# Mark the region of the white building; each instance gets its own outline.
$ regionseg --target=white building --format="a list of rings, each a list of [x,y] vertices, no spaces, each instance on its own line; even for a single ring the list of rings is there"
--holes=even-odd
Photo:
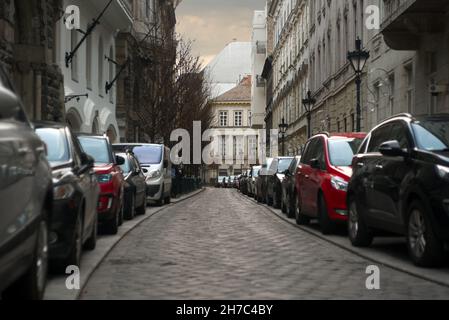
[[[100,22],[80,46],[68,67],[66,65],[66,54],[72,52],[84,36],[82,32],[74,30],[68,30],[62,18],[57,27],[57,39],[58,49],[56,55],[64,77],[65,96],[88,94],[88,97],[81,97],[67,102],[65,106],[66,120],[73,129],[78,132],[96,133],[100,134],[107,133],[113,143],[118,139],[118,127],[116,117],[116,91],[115,86],[106,94],[106,83],[111,82],[115,78],[118,67],[110,60],[115,60],[116,36],[121,31],[128,31],[132,26],[132,19],[130,11],[131,6],[129,0],[114,0],[105,12]],[[64,0],[64,8],[70,5],[79,6],[81,19],[81,30],[86,31],[93,19],[97,18],[107,5],[110,0],[97,0],[93,1],[83,0]]]
[[[209,77],[209,81],[211,85],[211,95],[213,99],[228,91],[236,87],[244,77],[251,74],[251,42],[230,42],[205,68],[205,74]]]
[[[251,67],[252,71],[251,109],[252,116],[251,119],[251,124],[253,128],[263,128],[264,126],[266,105],[265,82],[261,76],[266,58],[267,47],[266,11],[254,11],[252,34],[252,44],[251,57],[252,63]]]

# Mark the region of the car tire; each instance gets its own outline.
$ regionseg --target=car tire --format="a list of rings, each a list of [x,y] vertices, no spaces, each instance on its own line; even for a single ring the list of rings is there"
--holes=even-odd
[[[72,265],[79,267],[80,265],[82,251],[83,227],[81,217],[82,216],[78,215],[75,224],[75,228],[69,254],[66,259],[59,262],[61,269],[65,270],[66,267]]]
[[[309,225],[310,223],[310,218],[302,213],[301,205],[299,196],[297,195],[296,194],[295,201],[295,218],[297,225]]]
[[[7,300],[42,300],[44,296],[47,279],[48,267],[48,225],[46,220],[42,220],[39,224],[39,227],[37,231],[36,242],[31,265],[26,273],[2,293],[1,298]]]
[[[143,203],[140,207],[136,209],[136,214],[139,215],[145,215],[147,206],[147,200],[145,195]]]
[[[295,204],[292,200],[290,196],[287,196],[286,208],[286,213],[287,217],[291,219],[291,218],[295,218]]]
[[[134,192],[133,192],[130,198],[130,202],[127,204],[126,208],[125,219],[127,220],[133,220],[136,214],[136,196]]]
[[[368,247],[372,244],[373,240],[373,234],[369,229],[364,221],[362,216],[360,215],[360,211],[355,198],[351,198],[348,202],[349,211],[348,224],[348,234],[351,244],[356,247]]]
[[[114,216],[114,218],[106,222],[105,221],[104,227],[105,233],[109,235],[115,235],[118,233],[119,223],[119,217],[120,213],[117,210]]]
[[[408,209],[407,230],[407,245],[409,254],[412,260],[417,266],[426,267],[439,267],[444,263],[445,259],[444,243],[437,238],[432,228],[432,225],[428,216],[429,212],[420,201],[413,201]]]
[[[167,205],[171,203],[171,197],[169,194],[166,198],[165,196],[164,203]]]
[[[318,214],[321,231],[323,235],[327,235],[331,234],[335,232],[336,224],[329,218],[327,206],[325,199],[323,194],[320,194],[318,198]]]
[[[94,219],[94,225],[90,236],[84,245],[84,249],[90,251],[91,251],[95,250],[97,241],[98,229],[98,214],[97,212]]]

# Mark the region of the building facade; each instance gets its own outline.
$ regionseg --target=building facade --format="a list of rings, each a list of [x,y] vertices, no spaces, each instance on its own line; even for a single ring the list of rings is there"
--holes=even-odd
[[[81,30],[85,31],[92,22],[105,10],[100,22],[86,38],[82,32],[74,29],[69,30],[62,19],[58,25],[58,42],[57,61],[63,72],[65,94],[67,98],[80,95],[81,97],[73,99],[66,99],[65,110],[67,122],[75,132],[83,132],[99,134],[107,134],[112,142],[118,142],[119,132],[116,115],[117,89],[114,84],[108,91],[105,84],[113,82],[117,73],[116,56],[116,42],[119,31],[131,30],[132,26],[131,5],[129,1],[114,1],[107,7],[109,1],[64,0],[64,7],[75,4],[80,10],[80,22]],[[68,62],[66,58],[71,52],[74,58]]]
[[[0,5],[0,64],[9,75],[23,103],[29,118],[33,120],[54,120],[61,121],[64,117],[64,94],[62,73],[57,61],[56,55],[58,47],[58,40],[56,28],[57,22],[61,20],[62,0],[1,0]]]
[[[248,156],[248,143],[257,143],[257,138],[253,141],[243,136],[245,130],[251,129],[250,121],[251,115],[251,76],[247,76],[234,88],[214,99],[211,104],[211,110],[213,117],[211,129],[213,133],[212,139],[213,143],[212,153],[212,157],[222,164],[216,163],[207,167],[206,174],[206,181],[212,184],[216,184],[218,176],[235,176],[250,168]]]
[[[272,123],[269,127],[276,129],[283,122],[289,125],[288,130],[284,141],[279,142],[285,145],[284,149],[286,154],[299,154],[301,145],[307,140],[307,128],[304,110],[302,102],[309,87],[309,32],[310,28],[309,21],[309,1],[301,0],[274,0],[269,3],[269,15],[271,19],[273,36],[271,38],[273,44],[268,46],[272,48],[270,56],[272,60],[272,96],[271,106],[268,107]]]
[[[262,11],[255,11],[254,13],[252,31],[252,40],[251,59],[252,63],[251,67],[252,71],[251,78],[252,76],[251,105],[251,121],[250,125],[255,129],[263,129],[265,120],[265,111],[266,107],[265,94],[266,81],[262,78],[262,73],[266,58],[267,48],[266,10]]]

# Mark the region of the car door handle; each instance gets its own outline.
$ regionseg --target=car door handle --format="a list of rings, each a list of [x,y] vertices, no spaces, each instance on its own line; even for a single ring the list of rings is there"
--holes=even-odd
[[[357,166],[361,168],[362,168],[366,165],[365,164],[360,162],[356,164],[358,165]]]
[[[381,165],[379,164],[374,167],[378,170],[382,170],[384,168],[383,165]]]
[[[31,153],[31,149],[30,149],[27,147],[21,147],[23,148],[18,148],[17,151],[19,155],[25,155],[29,153]]]

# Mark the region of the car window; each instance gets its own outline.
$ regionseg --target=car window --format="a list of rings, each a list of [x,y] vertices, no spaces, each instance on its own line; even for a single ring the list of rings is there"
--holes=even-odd
[[[449,151],[449,120],[427,120],[413,123],[412,126],[418,148],[429,151]]]
[[[47,159],[53,166],[70,161],[70,155],[68,141],[63,129],[47,128],[40,128],[36,130],[36,132],[40,138],[44,141],[47,146]]]
[[[96,164],[108,164],[115,163],[111,157],[110,149],[109,149],[107,140],[97,138],[80,136],[79,139],[81,145],[84,151],[89,155],[94,158]]]
[[[352,138],[348,139],[340,139],[334,140],[330,139],[328,143],[329,160],[332,165],[338,167],[351,166],[353,157],[362,142],[362,139]]]
[[[311,140],[307,143],[304,155],[301,160],[301,163],[305,164],[309,164],[311,159],[312,160],[315,156],[317,139],[316,138],[312,140]]]
[[[365,153],[366,151],[366,149],[368,145],[369,139],[370,141],[370,136],[367,136],[364,140],[360,147],[356,152],[356,154],[361,153]]]
[[[315,152],[315,156],[311,159],[316,159],[319,161],[321,170],[326,170],[327,168],[325,158],[325,151],[324,142],[322,138],[318,138],[317,141],[316,146],[314,150]]]
[[[408,128],[406,127],[405,123],[401,122],[397,122],[393,124],[391,132],[391,136],[389,140],[396,140],[398,141],[401,148],[401,149],[406,150],[410,149],[410,145]]]
[[[141,164],[144,165],[160,164],[162,161],[162,146],[137,146],[133,148],[133,152]]]
[[[371,137],[368,148],[368,153],[375,153],[379,152],[380,145],[387,141],[391,140],[391,132],[392,126],[391,124],[387,124],[374,130],[371,135]]]
[[[279,160],[277,159],[273,159],[273,161],[272,161],[270,166],[268,168],[268,174],[271,175],[276,173],[279,165]]]
[[[286,159],[281,159],[279,160],[278,171],[280,173],[284,173],[290,166],[293,161],[293,158],[284,158]]]

